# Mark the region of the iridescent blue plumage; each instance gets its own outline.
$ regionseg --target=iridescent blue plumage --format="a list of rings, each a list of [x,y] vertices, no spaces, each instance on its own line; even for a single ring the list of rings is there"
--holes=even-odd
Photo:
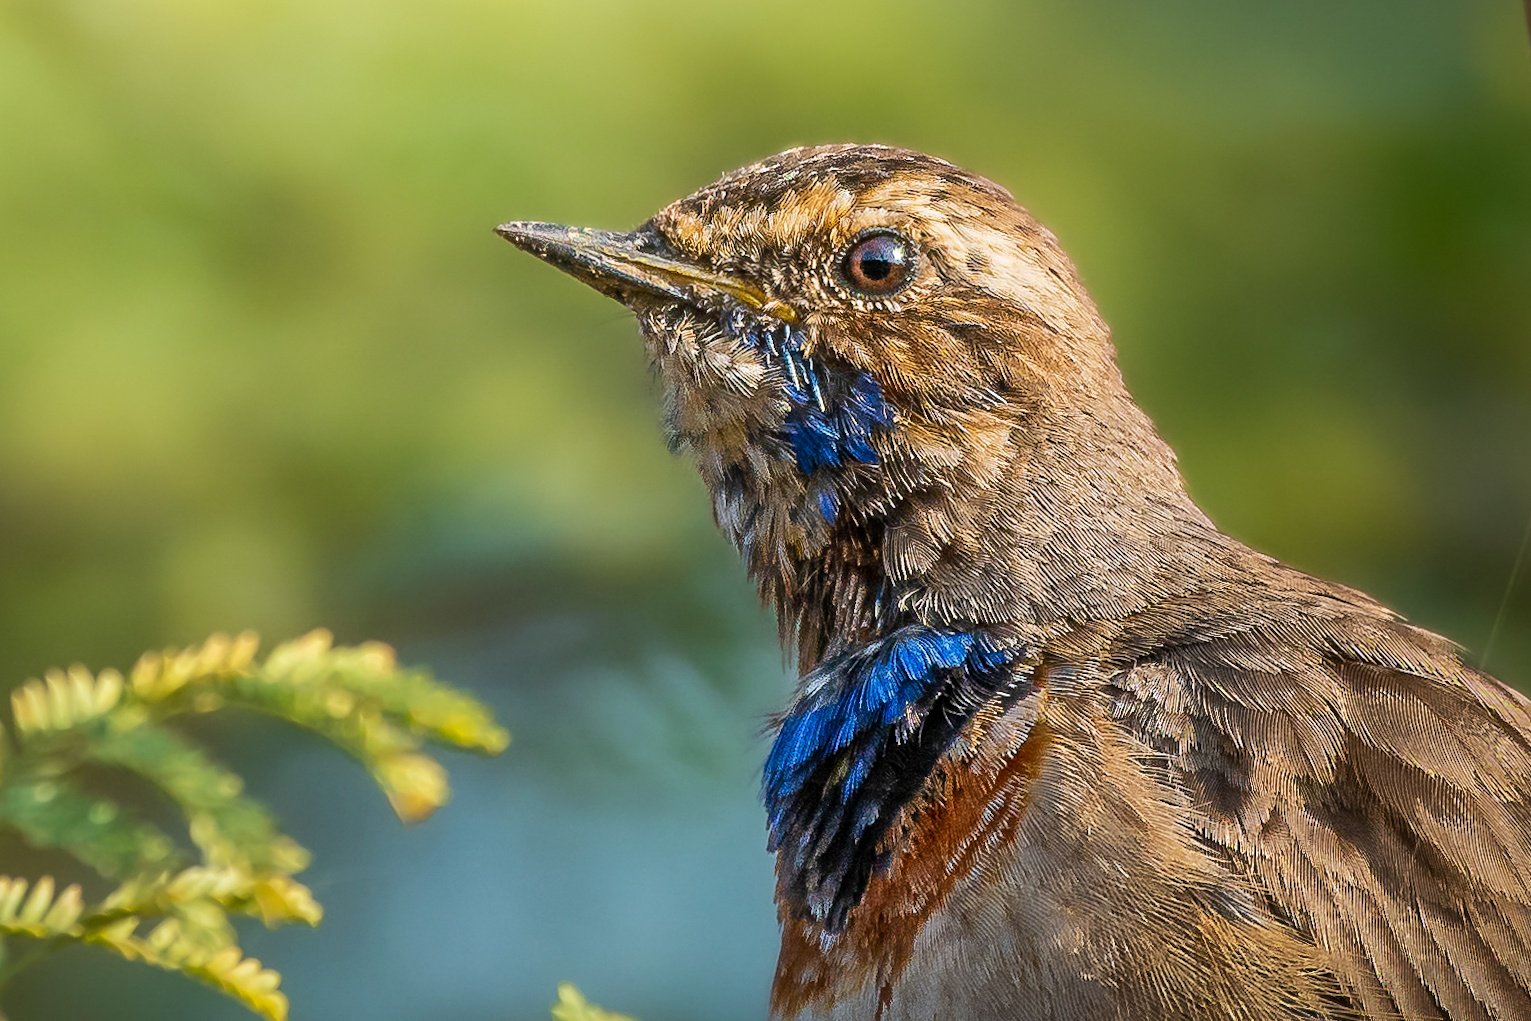
[[[764,797],[775,830],[784,799],[799,790],[814,770],[850,745],[859,734],[895,725],[944,671],[967,665],[991,668],[991,648],[976,649],[977,635],[970,631],[942,631],[911,624],[856,651],[826,660],[808,681],[808,693],[783,722],[765,762]],[[854,778],[848,775],[843,790],[854,791]]]
[[[989,700],[1013,678],[1020,651],[995,645],[984,633],[909,623],[855,649],[826,659],[807,677],[804,692],[781,725],[764,767],[762,793],[768,816],[770,849],[781,852],[789,898],[830,928],[836,928],[879,861],[877,846],[889,823],[961,727],[973,707]]]
[[[864,371],[831,369],[803,350],[803,334],[788,324],[761,320],[737,308],[723,318],[724,330],[756,353],[768,367],[780,369],[789,408],[779,436],[787,444],[800,471],[811,478],[825,470],[855,463],[875,466],[879,460],[871,437],[893,426],[893,415],[876,380]],[[838,500],[821,485],[817,504],[825,520],[833,522],[839,511]]]

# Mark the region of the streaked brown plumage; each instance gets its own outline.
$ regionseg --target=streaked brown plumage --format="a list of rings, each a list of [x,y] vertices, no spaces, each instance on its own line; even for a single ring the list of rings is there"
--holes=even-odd
[[[765,794],[778,867],[783,940],[772,1005],[782,1018],[979,1019],[1531,1019],[1531,711],[1525,698],[1464,664],[1453,646],[1353,590],[1294,571],[1221,533],[1188,498],[1171,454],[1121,383],[1107,329],[1054,238],[997,186],[928,156],[873,145],[797,149],[730,174],[625,236],[522,223],[501,227],[506,238],[588,281],[636,311],[666,397],[671,441],[694,455],[724,532],[738,545],[805,673],[766,767]]]

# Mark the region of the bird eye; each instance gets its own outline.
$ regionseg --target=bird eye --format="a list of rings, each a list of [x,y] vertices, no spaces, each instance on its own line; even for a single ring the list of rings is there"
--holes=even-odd
[[[863,295],[878,297],[889,295],[903,287],[912,275],[913,263],[913,246],[898,234],[888,231],[876,231],[858,237],[845,254],[841,268],[844,279],[856,291]]]

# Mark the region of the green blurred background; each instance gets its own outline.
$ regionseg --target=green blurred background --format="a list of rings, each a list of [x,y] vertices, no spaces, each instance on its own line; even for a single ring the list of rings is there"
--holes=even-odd
[[[1358,585],[1482,654],[1531,513],[1531,51],[1517,0],[1164,3],[583,4],[0,0],[0,676],[13,682],[55,663],[125,664],[141,649],[251,626],[275,640],[324,623],[348,640],[379,637],[495,704],[517,741],[501,760],[453,760],[457,800],[427,826],[403,832],[357,768],[300,736],[246,723],[215,728],[219,745],[318,856],[310,879],[330,911],[322,930],[250,934],[249,948],[286,974],[296,1019],[538,1019],[560,978],[649,1021],[762,1018],[776,938],[756,780],[762,718],[789,690],[768,621],[711,523],[698,481],[662,449],[639,343],[621,310],[504,245],[489,228],[510,217],[628,226],[725,169],[799,142],[876,139],[934,151],[1005,183],[1060,235],[1114,326],[1129,383],[1179,452],[1194,492],[1229,531],[1300,566]],[[244,1017],[202,989],[80,950],[26,975],[9,1002],[15,1021]],[[1531,684],[1531,578],[1510,597],[1488,666],[1513,683]]]

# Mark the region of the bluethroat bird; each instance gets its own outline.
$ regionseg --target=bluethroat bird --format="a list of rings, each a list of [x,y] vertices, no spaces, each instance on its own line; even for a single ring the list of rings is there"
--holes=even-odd
[[[627,233],[519,221],[497,228],[504,238],[631,308],[662,386],[669,441],[696,460],[720,528],[739,550],[802,674],[765,761],[762,784],[782,935],[770,1006],[781,1019],[1080,1021],[1431,1019],[1531,1020],[1531,702],[1463,662],[1458,649],[1355,590],[1296,571],[1223,534],[1189,498],[1172,454],[1123,386],[1107,328],[1057,241],[999,186],[936,158],[889,147],[839,145],[794,149],[727,175]]]

